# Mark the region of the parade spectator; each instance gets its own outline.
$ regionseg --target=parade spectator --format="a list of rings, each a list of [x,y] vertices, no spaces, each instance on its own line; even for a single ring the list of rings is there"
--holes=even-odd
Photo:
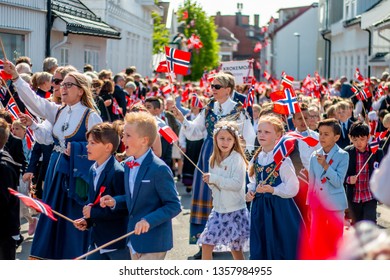
[[[86,143],[85,133],[94,125],[101,122],[101,118],[94,109],[94,104],[86,77],[78,72],[68,72],[61,84],[62,107],[38,96],[32,92],[32,90],[18,75],[13,64],[7,60],[4,66],[7,73],[11,74],[15,85],[23,102],[41,117],[47,119],[51,124],[55,144],[46,175],[44,192],[42,200],[54,209],[71,219],[78,218],[86,199],[87,189],[87,171],[91,164],[87,161],[85,149]],[[31,250],[31,257],[39,259],[72,259],[84,253],[87,248],[88,234],[78,231],[70,222],[64,219],[53,221],[43,214],[39,220]],[[74,173],[74,169],[79,170]]]
[[[299,240],[304,232],[300,230],[304,227],[304,222],[300,213],[293,199],[298,192],[299,188],[299,183],[294,171],[294,167],[290,158],[288,157],[284,159],[278,171],[275,170],[276,164],[273,157],[273,149],[275,144],[284,132],[284,125],[280,119],[274,116],[263,116],[259,121],[257,137],[261,146],[256,152],[249,166],[249,174],[250,182],[248,185],[248,191],[246,195],[246,201],[251,202],[250,239],[250,260],[276,260],[297,259],[298,255],[298,247]]]
[[[55,71],[58,67],[58,63],[56,58],[52,57],[48,57],[44,59],[43,64],[43,71],[46,72],[47,72],[53,75]]]
[[[165,258],[167,251],[173,247],[172,219],[180,213],[181,208],[172,173],[169,167],[151,151],[151,147],[157,136],[157,123],[154,117],[148,113],[144,112],[133,112],[126,115],[123,139],[126,149],[126,155],[130,157],[125,161],[125,195],[113,197],[107,194],[101,198],[101,207],[114,207],[114,211],[116,211],[127,208],[129,215],[128,231],[134,231],[134,234],[129,237],[127,244],[130,250],[132,260],[161,260]]]
[[[124,89],[126,83],[124,74],[123,73],[119,73],[114,76],[113,80],[115,85],[113,95],[121,110],[121,118],[125,117],[127,104],[126,99],[126,92]]]
[[[127,233],[128,213],[125,209],[114,213],[108,208],[104,208],[100,207],[100,199],[102,195],[106,195],[117,196],[125,194],[124,169],[122,165],[115,159],[114,155],[119,145],[120,139],[117,131],[112,124],[106,123],[102,123],[94,126],[86,135],[88,141],[87,148],[89,160],[95,161],[91,167],[89,173],[89,185],[88,198],[82,212],[83,217],[75,221],[76,228],[83,231],[89,229],[90,231],[89,251]],[[87,257],[87,260],[130,260],[130,253],[126,243],[126,239],[121,240]]]
[[[16,191],[19,180],[18,172],[20,168],[19,164],[15,163],[9,153],[3,149],[9,137],[10,132],[8,123],[3,119],[0,118],[0,175],[2,179],[2,183],[0,185],[0,216],[2,223],[2,228],[0,231],[0,260],[15,260],[16,256],[16,240],[20,240],[19,227],[20,229],[19,210],[19,202],[18,198],[8,192],[8,187]]]

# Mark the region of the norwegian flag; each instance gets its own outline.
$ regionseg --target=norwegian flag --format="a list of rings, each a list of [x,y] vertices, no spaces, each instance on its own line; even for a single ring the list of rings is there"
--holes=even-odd
[[[203,105],[199,98],[197,94],[193,94],[192,96],[191,107],[203,108]]]
[[[271,99],[274,103],[274,112],[285,115],[293,114],[301,112],[300,111],[300,109],[298,101],[294,92],[291,88],[286,88],[282,91],[276,91],[272,93],[271,93],[270,97]]]
[[[243,76],[243,83],[246,84],[252,84],[256,82],[256,81],[255,77],[251,76]]]
[[[112,104],[112,113],[116,115],[122,115],[123,117],[122,110],[119,106],[115,98],[111,100],[113,101]]]
[[[379,137],[375,138],[369,143],[369,144],[372,153],[375,154],[379,148],[380,142],[380,141]]]
[[[7,105],[5,109],[11,113],[11,116],[13,120],[14,121],[18,119],[21,112],[20,112],[19,108],[16,103],[13,97],[12,96],[9,100]]]
[[[376,132],[375,135],[376,138],[379,138],[379,140],[383,140],[386,136],[389,131],[390,130],[386,130],[382,132]]]
[[[244,108],[252,107],[254,102],[254,92],[255,86],[253,83],[249,89],[248,93],[244,102],[243,107]]]
[[[8,80],[12,78],[12,75],[7,73],[8,72],[5,72],[4,68],[4,64],[3,60],[0,60],[0,77],[4,79],[4,80]]]
[[[31,150],[32,147],[35,141],[34,135],[33,131],[29,128],[26,129],[26,134],[25,136],[28,149]]]
[[[285,158],[289,156],[294,149],[296,138],[287,134],[284,134],[279,140],[275,146],[273,150],[273,155],[274,161],[277,167],[275,170],[278,170],[282,163]]]
[[[160,127],[158,131],[159,133],[169,144],[173,144],[174,142],[178,141],[178,137],[172,129],[167,125],[163,125],[165,126]]]
[[[354,78],[360,82],[363,82],[364,80],[364,78],[361,73],[359,69],[360,68],[356,68],[354,76]]]
[[[256,53],[260,52],[262,48],[262,44],[259,42],[257,42],[255,46],[253,51]]]
[[[55,221],[57,221],[57,220],[54,216],[52,210],[50,206],[40,201],[18,192],[10,188],[8,188],[9,192],[19,198],[25,205],[34,209],[37,211],[46,215],[50,218]]]
[[[163,61],[161,61],[157,67],[156,72],[161,73],[165,73],[169,72],[167,64],[167,61],[165,60]]]
[[[366,100],[370,97],[372,96],[372,95],[368,89],[367,90],[357,86],[352,86],[351,91],[355,94],[358,99],[362,101]]]
[[[184,75],[188,75],[189,71],[190,61],[191,57],[191,53],[179,50],[165,46],[165,51],[168,68],[169,71],[178,74]]]
[[[319,142],[318,140],[310,136],[305,137],[298,133],[293,131],[289,131],[291,132],[287,132],[286,135],[293,137],[297,139],[299,139],[303,141],[311,147],[312,147],[316,146]]]
[[[187,45],[188,49],[198,49],[203,48],[203,44],[201,40],[200,41],[200,37],[194,34],[192,34],[190,38],[187,41]]]
[[[167,85],[164,87],[163,87],[161,91],[162,91],[162,93],[165,97],[172,93],[172,89],[170,85],[169,84]]]
[[[281,81],[281,85],[285,87],[286,88],[292,88],[292,85],[294,81],[294,78],[291,76],[289,76],[285,74],[282,77]]]
[[[271,74],[270,74],[266,71],[263,72],[263,77],[267,80],[269,81],[271,78]]]

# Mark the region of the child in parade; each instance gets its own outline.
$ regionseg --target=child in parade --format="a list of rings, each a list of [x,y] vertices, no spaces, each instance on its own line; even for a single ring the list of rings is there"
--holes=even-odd
[[[369,147],[368,143],[370,135],[370,130],[368,125],[362,122],[356,122],[352,124],[349,132],[349,136],[351,139],[352,145],[348,146],[344,149],[349,155],[349,164],[345,179],[346,190],[349,210],[351,214],[352,224],[364,220],[369,220],[376,223],[377,207],[377,201],[370,190],[369,181],[372,174],[375,169],[378,168],[383,156],[383,151],[380,149],[373,153],[372,149]]]
[[[208,184],[212,191],[213,201],[213,208],[210,214],[204,230],[200,236],[198,241],[198,245],[202,245],[202,260],[208,260],[212,259],[213,248],[218,251],[227,248],[231,250],[232,255],[235,260],[244,260],[243,250],[248,247],[249,239],[249,213],[246,207],[245,196],[245,181],[247,162],[242,148],[240,144],[239,134],[237,125],[233,122],[225,121],[221,121],[215,126],[213,141],[214,139],[213,152],[210,159],[209,168],[209,173],[204,173],[203,178],[204,182]]]
[[[333,234],[335,238],[341,238],[343,233],[343,222],[336,228],[328,229],[331,224],[330,218],[335,217],[342,221],[344,217],[344,212],[347,207],[347,199],[343,184],[348,167],[349,157],[348,153],[339,147],[336,143],[339,139],[341,134],[341,127],[339,123],[336,119],[327,119],[319,122],[318,126],[319,132],[319,140],[322,148],[314,152],[311,156],[310,160],[308,197],[307,202],[311,210],[311,229],[317,228],[325,231],[329,230],[329,234]],[[309,242],[313,242],[312,237]]]
[[[2,179],[2,183],[0,185],[0,218],[2,222],[2,227],[0,231],[0,260],[15,260],[16,254],[16,239],[21,238],[19,237],[20,231],[19,206],[19,199],[9,193],[8,188],[16,189],[19,182],[18,176],[20,165],[14,162],[11,156],[3,149],[8,139],[10,132],[8,124],[5,120],[0,118],[0,175]]]
[[[109,195],[114,196],[125,194],[124,185],[124,168],[115,158],[114,154],[117,149],[120,140],[117,131],[113,125],[108,123],[102,123],[94,126],[86,135],[88,140],[87,149],[89,160],[93,160],[96,162],[90,167],[89,178],[89,190],[87,204],[82,210],[83,218],[76,220],[75,225],[79,230],[83,230],[90,229],[90,240],[89,251],[127,233],[127,229],[128,217],[126,209],[113,213],[109,208],[102,208],[99,206],[101,195]],[[87,257],[87,260],[129,260],[130,256],[128,248],[125,240],[121,240]]]
[[[169,167],[160,159],[154,154],[151,148],[157,136],[157,123],[155,117],[146,112],[131,112],[126,115],[123,138],[128,158],[125,163],[125,195],[121,195],[113,197],[110,195],[103,196],[100,203],[102,207],[108,206],[115,211],[127,208],[129,215],[128,231],[134,231],[135,234],[131,235],[127,242],[133,260],[146,260],[157,259],[161,260],[165,258],[167,251],[173,247],[173,240],[172,219],[180,213],[181,207],[174,181],[173,175]]]
[[[273,157],[273,149],[278,140],[282,135],[284,131],[284,123],[277,117],[269,115],[259,118],[257,136],[261,147],[258,149],[249,165],[249,177],[248,191],[246,195],[246,200],[251,202],[250,259],[255,260],[265,259],[269,260],[292,259],[297,258],[300,235],[304,230],[301,230],[303,226],[303,219],[293,199],[294,196],[298,193],[299,185],[291,159],[288,157],[284,159],[278,170],[275,168],[276,164]]]

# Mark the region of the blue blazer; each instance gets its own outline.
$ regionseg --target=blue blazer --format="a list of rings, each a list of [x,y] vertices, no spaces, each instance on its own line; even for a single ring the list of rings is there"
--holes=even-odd
[[[125,209],[123,210],[113,212],[109,207],[101,208],[99,203],[91,208],[91,217],[87,221],[90,232],[90,243],[91,245],[95,244],[99,246],[127,233],[128,213]],[[94,203],[94,202],[98,196],[101,186],[106,186],[105,190],[102,194],[102,196],[107,195],[116,196],[125,194],[124,183],[124,170],[120,163],[112,156],[111,156],[100,176],[97,185],[96,191],[94,190],[92,170],[90,168],[89,177],[89,190],[87,203]],[[126,247],[126,240],[123,239],[105,248],[106,249],[120,249]]]
[[[326,209],[330,211],[344,211],[347,207],[347,200],[344,185],[344,181],[348,167],[349,161],[349,155],[336,144],[330,151],[327,157],[327,162],[333,161],[330,165],[326,172],[316,159],[316,153],[324,154],[323,149],[322,148],[314,152],[311,156],[310,161],[309,176],[308,199],[308,204],[312,207],[316,207],[313,201],[313,196],[317,196],[319,201],[321,201]]]
[[[173,175],[169,167],[150,150],[139,168],[135,181],[133,193],[131,197],[129,186],[129,169],[125,164],[125,187],[126,195],[114,197],[116,201],[116,209],[123,209],[127,207],[129,215],[128,232],[133,231],[136,223],[143,219],[147,221],[150,225],[149,231],[140,235],[132,235],[129,237],[132,246],[137,253],[146,253],[165,252],[169,250],[173,247],[173,237],[172,224],[171,220],[181,212],[181,206],[175,185]]]

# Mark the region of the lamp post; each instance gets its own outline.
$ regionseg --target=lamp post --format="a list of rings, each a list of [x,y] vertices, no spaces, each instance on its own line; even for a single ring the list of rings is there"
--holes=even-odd
[[[300,70],[300,33],[296,32],[293,34],[296,38],[297,36],[297,79],[299,82],[300,78],[300,72],[299,74]]]

